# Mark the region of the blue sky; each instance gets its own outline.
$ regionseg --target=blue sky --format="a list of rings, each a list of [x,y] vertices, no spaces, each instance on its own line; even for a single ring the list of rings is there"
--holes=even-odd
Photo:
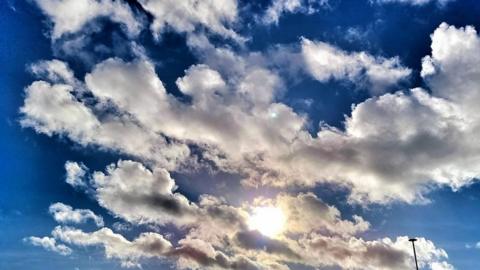
[[[475,178],[480,174],[476,99],[480,90],[480,38],[474,30],[479,28],[480,4],[473,0],[290,1],[210,1],[198,6],[178,5],[171,1],[51,0],[1,1],[0,67],[2,120],[0,126],[2,187],[0,191],[0,269],[119,269],[141,266],[145,269],[361,269],[414,269],[408,237],[417,237],[421,269],[475,269],[480,253],[476,246],[480,239],[479,197],[480,187]],[[281,230],[271,235],[260,234],[269,224],[251,225],[258,208],[281,209]]]

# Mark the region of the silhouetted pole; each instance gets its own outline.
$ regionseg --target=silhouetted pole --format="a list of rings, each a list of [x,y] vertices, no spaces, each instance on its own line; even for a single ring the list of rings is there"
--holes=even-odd
[[[419,270],[417,260],[416,252],[415,248],[415,244],[414,244],[417,240],[416,238],[412,238],[408,240],[411,242],[412,242],[412,244],[414,256],[416,268],[416,270]]]

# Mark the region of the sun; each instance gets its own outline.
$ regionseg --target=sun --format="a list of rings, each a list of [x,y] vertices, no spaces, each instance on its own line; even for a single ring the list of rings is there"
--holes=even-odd
[[[272,207],[255,207],[252,214],[248,220],[248,225],[251,230],[257,230],[262,234],[268,237],[272,238],[279,235],[284,229],[285,223],[285,216],[280,208]]]

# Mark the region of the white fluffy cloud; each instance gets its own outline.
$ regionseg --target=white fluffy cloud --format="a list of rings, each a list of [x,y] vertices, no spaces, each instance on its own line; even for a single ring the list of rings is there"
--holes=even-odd
[[[180,225],[192,223],[197,210],[197,206],[192,204],[183,195],[174,192],[176,188],[174,181],[170,177],[169,173],[164,169],[149,170],[139,163],[130,161],[119,161],[118,164],[109,166],[106,173],[99,172],[95,172],[92,177],[97,199],[101,205],[128,221],[138,223],[154,223],[158,224],[173,223]]]
[[[154,18],[154,22],[151,26],[152,31],[158,35],[170,28],[177,32],[184,33],[194,32],[199,26],[205,28],[212,33],[226,37],[241,40],[240,36],[228,27],[237,20],[238,12],[237,8],[238,4],[236,0],[206,0],[202,1],[188,0],[179,2],[174,0],[141,0],[140,2],[146,10],[153,14]]]
[[[104,247],[107,258],[114,258],[119,259],[124,267],[130,267],[139,266],[138,259],[156,257],[160,256],[170,249],[171,243],[161,235],[156,233],[143,233],[131,242],[122,236],[113,232],[107,228],[103,228],[97,231],[90,233],[86,233],[78,229],[67,227],[63,227],[57,226],[51,234],[57,239],[59,239],[67,243],[79,246],[91,246],[98,245]]]
[[[81,31],[86,24],[98,18],[107,17],[114,22],[122,24],[130,35],[136,35],[140,32],[142,25],[136,18],[134,14],[128,5],[120,1],[104,0],[35,0],[42,12],[48,16],[53,25],[52,38],[57,39],[61,37],[65,34],[69,34]]]
[[[76,246],[102,246],[105,251],[106,257],[119,260],[123,267],[141,267],[141,260],[148,258],[153,258],[176,261],[177,269],[280,269],[284,270],[290,269],[285,263],[295,263],[317,268],[332,267],[340,267],[344,269],[408,269],[412,266],[411,247],[407,237],[399,237],[394,240],[387,238],[371,241],[367,241],[353,237],[326,236],[315,234],[303,237],[297,241],[266,239],[257,235],[251,240],[242,236],[239,243],[232,242],[230,246],[235,252],[235,256],[228,256],[203,240],[187,238],[179,241],[178,246],[174,246],[160,234],[154,233],[143,233],[131,241],[105,227],[95,232],[88,233],[78,229],[57,226],[52,233],[54,238]],[[420,267],[428,267],[435,270],[449,270],[455,268],[446,262],[447,256],[445,251],[434,246],[432,242],[420,237],[417,246]]]
[[[347,82],[357,88],[365,88],[373,95],[379,95],[397,88],[400,83],[408,81],[410,77],[412,70],[402,64],[398,57],[387,58],[380,56],[374,56],[365,51],[353,52],[346,51],[333,45],[320,41],[310,40],[306,38],[302,37],[299,44],[274,46],[268,53],[268,62],[282,73],[288,75],[292,80],[297,81],[305,74],[322,83],[333,81]]]
[[[145,158],[153,158],[155,162],[169,169],[173,169],[189,155],[189,150],[185,145],[166,141],[165,138],[144,127],[127,115],[105,115],[101,118],[95,114],[109,109],[110,104],[105,104],[94,107],[89,107],[82,103],[81,96],[83,89],[77,85],[61,84],[54,84],[44,81],[36,81],[25,90],[27,94],[24,106],[20,109],[21,113],[29,116],[21,121],[22,126],[34,128],[37,132],[46,134],[50,136],[57,135],[66,135],[75,142],[84,145],[96,145],[106,149],[110,149]],[[150,65],[146,65],[149,72],[144,73],[148,76],[154,68]],[[154,81],[154,86],[164,87],[158,79]],[[147,85],[140,76],[137,82],[141,85]],[[47,71],[41,74],[49,74]]]
[[[187,70],[185,76],[177,80],[178,89],[192,97],[192,103],[184,103],[167,93],[161,81],[155,73],[152,63],[145,59],[127,62],[117,59],[109,59],[97,65],[85,78],[85,88],[92,93],[98,103],[94,108],[75,94],[74,86],[38,81],[27,87],[22,124],[33,127],[40,133],[66,135],[82,145],[92,144],[130,154],[169,170],[175,169],[199,162],[191,153],[187,145],[193,144],[203,149],[202,157],[214,163],[219,169],[242,174],[247,184],[284,186],[293,185],[312,186],[320,182],[329,182],[349,187],[352,201],[385,203],[394,200],[410,202],[424,201],[423,193],[439,185],[446,185],[456,189],[469,184],[480,172],[476,136],[480,122],[476,116],[479,71],[477,67],[480,60],[476,53],[480,46],[479,38],[472,27],[456,28],[443,24],[432,34],[432,54],[423,60],[423,74],[432,94],[418,88],[372,98],[354,106],[351,116],[346,118],[344,131],[323,125],[315,136],[311,136],[305,128],[306,118],[284,104],[276,102],[276,98],[286,86],[278,73],[269,69],[263,56],[256,54],[238,55],[229,50],[205,47],[209,57],[205,65],[195,65]],[[367,55],[340,54],[340,59],[352,62],[337,69],[325,68],[327,72],[323,73],[315,57],[311,59],[313,68],[318,68],[318,76],[357,76],[362,67],[368,75],[395,68],[392,74],[409,74],[409,69],[397,67],[394,60],[379,60]],[[99,118],[96,114],[99,109],[113,107],[117,113]],[[369,75],[369,81],[385,81],[389,76]],[[309,41],[304,41],[314,55],[319,45]],[[328,48],[327,54],[336,59]]]
[[[132,161],[120,161],[107,167],[106,173],[96,171],[92,175],[92,185],[94,186],[96,198],[101,205],[113,213],[134,224],[148,223],[164,225],[172,223],[180,227],[201,227],[202,223],[206,224],[213,219],[221,227],[222,220],[228,223],[234,229],[234,225],[238,225],[237,229],[246,229],[246,210],[228,206],[220,199],[212,196],[202,195],[198,204],[192,203],[180,193],[175,192],[176,187],[175,182],[166,170],[162,169],[149,170],[140,163]],[[325,203],[311,193],[303,193],[295,196],[284,194],[280,194],[273,199],[264,199],[258,198],[254,205],[270,205],[282,209],[287,219],[286,230],[292,233],[303,234],[320,230],[342,235],[354,235],[369,229],[369,223],[358,216],[354,216],[354,221],[343,220],[338,209]],[[224,231],[218,227],[215,231]]]
[[[445,262],[434,262],[436,263],[432,263],[430,266],[432,270],[454,270],[455,268],[451,265]]]
[[[316,12],[317,9],[328,4],[329,0],[273,0],[270,5],[265,12],[262,18],[262,22],[266,24],[277,24],[281,16],[285,13],[304,13],[308,14]]]
[[[65,256],[69,255],[73,252],[70,248],[63,244],[58,244],[56,240],[54,238],[48,237],[41,237],[43,238],[31,236],[33,237],[31,237],[25,238],[24,241],[28,242],[33,245],[35,246],[39,246],[44,248],[47,250],[55,252]]]
[[[65,163],[66,177],[66,183],[74,187],[85,187],[86,185],[87,184],[83,181],[85,174],[86,176],[86,169],[85,165],[77,163],[77,162],[68,161]]]
[[[272,204],[281,209],[285,215],[287,221],[286,228],[287,232],[304,234],[319,231],[327,231],[332,234],[349,235],[355,235],[369,229],[370,224],[364,220],[359,216],[354,216],[354,221],[345,220],[341,218],[341,214],[338,209],[325,203],[312,193],[303,193],[295,196],[284,194],[278,195]]]
[[[104,224],[103,218],[101,216],[97,216],[94,212],[88,209],[74,209],[70,206],[58,202],[53,204],[49,208],[49,212],[54,218],[57,222],[62,223],[73,223],[78,224],[87,222],[88,220],[92,220],[97,226],[102,227]]]
[[[379,269],[410,269],[413,262],[411,252],[411,244],[406,236],[398,237],[394,240],[386,238],[370,241],[350,237],[344,238],[316,235],[312,235],[301,240],[308,250],[304,253],[312,263],[322,261],[324,265],[338,265],[343,269],[364,269],[368,270]],[[419,261],[419,267],[424,268],[428,267],[431,268],[440,266],[454,268],[445,261],[448,257],[445,251],[436,247],[432,242],[423,238],[419,238],[416,244]],[[323,252],[328,249],[331,252]]]
[[[353,53],[349,53],[324,42],[317,42],[302,38],[302,54],[306,67],[307,72],[317,80],[324,82],[331,79],[340,80],[347,80],[359,83],[367,83],[368,88],[370,88],[372,92],[377,94],[383,92],[388,87],[396,84],[400,81],[407,79],[412,70],[401,65],[399,58],[391,58],[375,57],[364,52]]]
[[[424,59],[424,77],[432,91],[432,95],[421,89],[413,89],[408,93],[400,92],[372,98],[355,106],[350,117],[346,119],[344,132],[327,126],[322,128],[315,138],[300,132],[284,154],[276,157],[274,151],[262,155],[260,169],[272,168],[274,178],[264,172],[256,178],[269,184],[284,184],[278,179],[287,178],[299,184],[310,184],[324,180],[342,183],[351,188],[353,192],[351,198],[357,201],[371,201],[384,202],[398,199],[409,202],[422,201],[422,192],[439,185],[447,185],[455,189],[469,184],[479,173],[477,151],[474,134],[477,134],[476,106],[478,84],[478,67],[479,60],[475,51],[479,49],[479,38],[473,27],[457,28],[443,24],[432,34],[432,55]]]
[[[132,63],[112,59],[99,64],[86,78],[86,85],[101,102],[113,102],[122,111],[128,112],[139,120],[142,125],[148,127],[154,131],[184,142],[193,142],[208,149],[213,153],[206,153],[213,159],[218,159],[215,150],[229,157],[225,162],[242,159],[252,148],[262,151],[272,149],[283,141],[291,141],[304,122],[303,118],[295,114],[291,108],[279,103],[272,103],[275,93],[283,87],[278,75],[260,67],[255,67],[241,74],[237,80],[228,85],[218,73],[205,65],[193,66],[187,71],[185,76],[177,80],[178,88],[188,94],[195,90],[191,106],[180,102],[174,97],[168,94],[153,70],[151,63],[146,61],[136,61]],[[288,123],[288,126],[283,126],[282,134],[273,131],[284,123]],[[139,89],[137,93],[131,91],[132,87]],[[259,90],[256,85],[262,85]],[[199,80],[200,75],[204,80]],[[232,140],[237,140],[233,145]]]
[[[35,76],[48,78],[51,82],[61,83],[72,84],[70,85],[76,84],[77,81],[72,71],[65,62],[55,59],[48,61],[40,61],[30,66],[30,70]]]
[[[98,125],[98,121],[91,112],[91,110],[83,106],[77,102],[72,94],[73,88],[71,85],[63,84],[53,84],[43,81],[36,81],[26,89],[27,97],[25,100],[25,106],[20,109],[22,113],[30,115],[29,119],[24,119],[21,125],[28,126],[34,126],[36,131],[50,135],[55,131],[69,130],[75,136],[77,141],[81,140],[87,130],[93,130]]]
[[[366,240],[360,235],[370,229],[370,223],[359,216],[345,217],[337,207],[325,203],[313,193],[290,194],[286,191],[269,198],[260,197],[239,205],[230,205],[226,199],[204,194],[192,201],[178,191],[170,172],[195,169],[202,165],[241,175],[245,185],[265,185],[282,187],[311,186],[326,182],[350,189],[350,201],[363,203],[401,201],[411,203],[425,200],[424,195],[429,189],[444,185],[457,189],[469,184],[480,174],[480,159],[477,136],[480,126],[477,110],[480,82],[480,39],[473,27],[457,28],[443,24],[432,34],[432,53],[422,60],[422,76],[431,92],[418,88],[390,94],[381,94],[409,76],[412,71],[401,64],[399,59],[373,56],[364,52],[348,52],[323,42],[303,39],[295,51],[280,46],[271,53],[245,52],[236,53],[230,47],[214,47],[204,33],[242,40],[233,30],[238,14],[238,1],[205,1],[139,0],[140,4],[153,15],[152,31],[158,36],[168,30],[187,34],[187,43],[201,62],[186,69],[184,75],[176,80],[177,89],[191,98],[186,102],[169,93],[155,70],[155,64],[140,51],[131,62],[114,57],[95,64],[85,77],[77,79],[67,63],[58,60],[40,61],[29,69],[39,79],[26,88],[21,124],[49,136],[64,136],[83,147],[90,146],[125,154],[138,161],[122,160],[90,175],[82,163],[66,162],[66,182],[74,187],[82,187],[113,216],[141,231],[155,228],[157,232],[143,232],[130,240],[106,227],[89,233],[77,228],[57,226],[50,237],[31,237],[24,240],[66,256],[73,251],[59,241],[74,246],[102,246],[107,257],[119,260],[124,267],[140,266],[142,259],[151,258],[173,261],[179,269],[272,269],[287,270],[292,263],[316,268],[335,267],[346,269],[407,269],[411,262],[411,248],[407,236]],[[345,80],[370,88],[377,96],[355,105],[342,130],[322,125],[314,136],[306,128],[309,119],[278,100],[288,88],[281,65],[286,63],[289,70],[306,72],[318,81]],[[35,0],[53,24],[52,39],[80,31],[91,22],[103,16],[123,25],[132,37],[140,32],[141,24],[125,2],[106,0]],[[270,239],[247,226],[249,216],[256,207],[267,205],[281,209],[286,218],[284,231]],[[328,1],[274,0],[263,18],[266,23],[276,23],[282,13],[313,12],[315,5],[325,5]],[[89,219],[103,227],[103,219],[88,209],[76,209],[57,202],[48,209],[57,222],[81,225]],[[421,268],[452,269],[445,251],[426,239],[420,237],[417,245]],[[168,239],[158,232],[170,229],[179,233]],[[427,0],[412,1],[396,0],[417,5],[426,4]]]
[[[148,258],[155,258],[177,260],[177,269],[225,269],[252,270],[267,269],[258,265],[247,258],[242,256],[230,257],[223,253],[216,251],[206,243],[199,241],[191,241],[183,240],[178,247],[172,247],[172,244],[161,235],[157,233],[150,232],[141,234],[130,242],[121,235],[113,232],[107,228],[103,228],[97,231],[89,233],[74,228],[57,226],[52,233],[55,238],[70,244],[78,246],[102,246],[105,251],[106,257],[120,260],[122,267],[130,268],[133,267],[141,267],[140,260]]]

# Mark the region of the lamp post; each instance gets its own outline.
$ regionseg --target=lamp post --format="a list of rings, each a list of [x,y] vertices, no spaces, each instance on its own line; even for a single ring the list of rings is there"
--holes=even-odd
[[[412,244],[414,256],[416,268],[416,270],[419,270],[418,266],[416,253],[415,246],[415,241],[417,241],[417,239],[415,238],[410,238],[409,241],[413,243]]]

